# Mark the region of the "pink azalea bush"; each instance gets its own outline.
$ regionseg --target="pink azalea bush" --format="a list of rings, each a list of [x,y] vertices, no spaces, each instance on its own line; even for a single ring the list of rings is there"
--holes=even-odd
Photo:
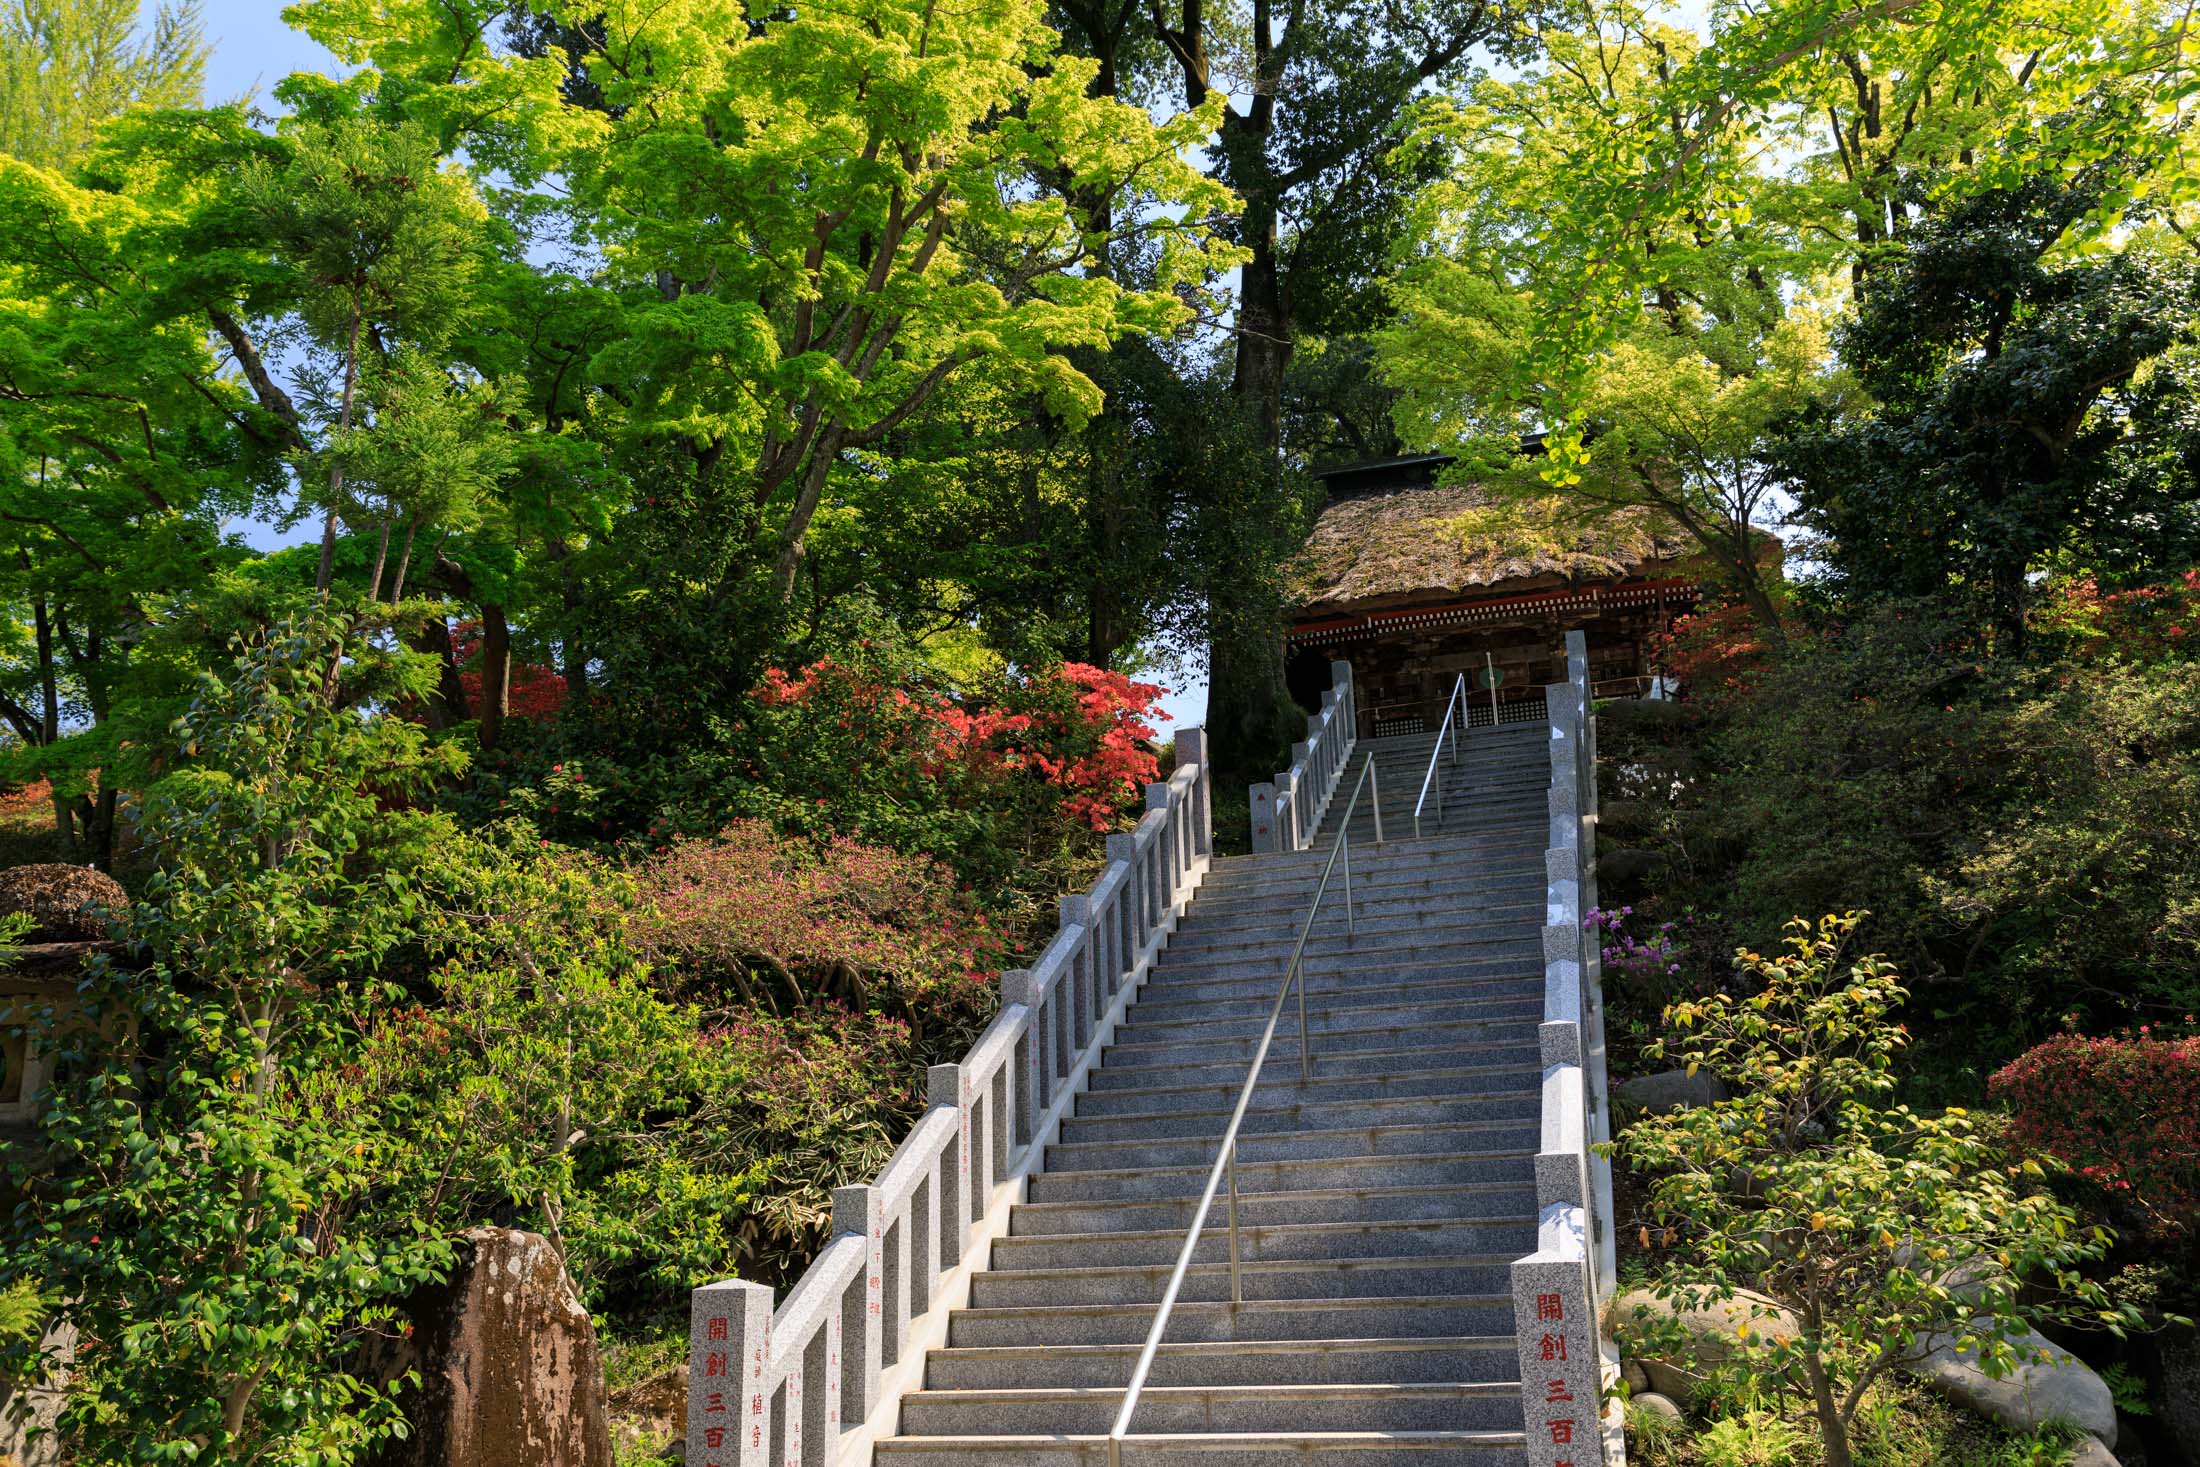
[[[739,819],[709,840],[677,838],[644,865],[639,874],[643,908],[634,920],[634,937],[643,950],[688,972],[723,978],[750,1008],[781,1016],[831,1001],[858,1011],[880,1009],[915,1027],[926,1044],[972,1033],[991,1014],[993,979],[1004,965],[1013,942],[936,861],[841,837],[818,842],[778,836],[762,821]]]

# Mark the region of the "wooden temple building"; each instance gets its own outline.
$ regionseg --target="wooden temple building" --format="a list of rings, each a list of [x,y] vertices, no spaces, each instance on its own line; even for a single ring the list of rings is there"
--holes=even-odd
[[[1623,511],[1591,528],[1538,533],[1515,515],[1499,530],[1489,497],[1473,486],[1436,483],[1449,456],[1423,455],[1347,465],[1318,473],[1330,496],[1305,549],[1286,665],[1293,694],[1303,702],[1328,685],[1330,660],[1349,661],[1359,690],[1360,736],[1404,734],[1436,729],[1460,673],[1467,675],[1470,724],[1543,718],[1543,685],[1565,678],[1564,635],[1575,628],[1586,632],[1595,692],[1605,696],[1641,696],[1656,676],[1652,638],[1699,599],[1701,567],[1693,545],[1638,511]]]

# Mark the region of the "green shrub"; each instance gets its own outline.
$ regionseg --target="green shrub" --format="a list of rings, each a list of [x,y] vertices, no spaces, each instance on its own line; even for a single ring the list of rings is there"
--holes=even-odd
[[[1728,1084],[1727,1101],[1643,1117],[1621,1135],[1617,1149],[1649,1183],[1650,1216],[1682,1244],[1652,1291],[1692,1311],[1732,1299],[1738,1286],[1754,1287],[1794,1313],[1794,1336],[1746,1328],[1718,1345],[1732,1367],[1809,1404],[1828,1467],[1850,1467],[1855,1416],[1875,1381],[1921,1352],[1928,1336],[1947,1333],[1975,1350],[1987,1372],[1999,1375],[2018,1362],[2028,1327],[2017,1303],[2028,1284],[2045,1284],[2046,1298],[2024,1297],[2026,1315],[2060,1318],[2082,1307],[2093,1325],[2137,1326],[2140,1316],[2079,1275],[2106,1252],[2106,1232],[2082,1230],[2070,1209],[2028,1179],[2041,1173],[2036,1162],[2013,1163],[1962,1110],[1930,1115],[1890,1103],[1892,1058],[1906,1038],[1891,1016],[1906,996],[1890,967],[1877,955],[1845,960],[1843,949],[1861,920],[1857,914],[1791,924],[1785,953],[1769,959],[1744,951],[1736,961],[1752,981],[1742,995],[1721,993],[1670,1008],[1671,1048],[1692,1074],[1706,1067]],[[1650,1343],[1691,1355],[1697,1346],[1669,1319]]]

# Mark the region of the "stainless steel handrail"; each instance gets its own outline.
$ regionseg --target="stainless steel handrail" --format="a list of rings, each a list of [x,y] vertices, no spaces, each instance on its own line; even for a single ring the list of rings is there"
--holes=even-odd
[[[1452,711],[1461,705],[1465,697],[1465,680],[1462,672],[1456,677],[1454,688],[1444,711],[1442,727],[1438,735],[1414,811],[1414,829],[1416,838],[1420,838],[1423,810],[1428,800],[1432,782],[1437,778],[1440,759],[1447,739],[1451,740],[1452,752],[1451,764],[1456,765],[1458,754],[1458,739]],[[1440,826],[1442,815],[1442,788],[1438,785],[1438,800],[1435,820]]]
[[[1345,913],[1348,933],[1355,931],[1351,890],[1350,823],[1363,789],[1370,791],[1376,844],[1384,843],[1375,756],[1371,753],[1356,782],[1338,824],[1338,835],[1325,866],[1239,1096],[1224,1133],[1216,1159],[1126,1391],[1121,1408],[1108,1434],[1108,1467],[1120,1467],[1122,1444],[1217,1193],[1226,1180],[1232,1304],[1242,1304],[1235,1162],[1239,1130],[1257,1086],[1284,1004],[1297,983],[1300,1057],[1301,1081],[1310,1080],[1309,1038],[1302,963],[1304,950],[1341,853],[1344,861]]]

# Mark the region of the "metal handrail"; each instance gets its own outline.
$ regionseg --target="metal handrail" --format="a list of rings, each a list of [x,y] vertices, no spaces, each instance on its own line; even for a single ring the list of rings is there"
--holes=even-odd
[[[1363,790],[1371,790],[1376,844],[1384,843],[1375,757],[1369,755],[1339,821],[1337,837],[1323,871],[1241,1091],[1221,1140],[1220,1148],[1129,1383],[1121,1407],[1108,1435],[1108,1467],[1120,1467],[1121,1447],[1215,1197],[1227,1178],[1227,1213],[1232,1303],[1242,1304],[1235,1162],[1239,1130],[1254,1094],[1285,1003],[1296,981],[1300,1043],[1299,1056],[1302,1083],[1310,1080],[1309,1038],[1302,963],[1304,950],[1341,853],[1344,861],[1345,913],[1348,933],[1355,931],[1351,887],[1350,822]]]
[[[1465,696],[1465,681],[1463,672],[1458,675],[1444,712],[1442,727],[1438,735],[1414,811],[1415,838],[1420,838],[1423,810],[1428,801],[1431,785],[1437,778],[1440,758],[1447,738],[1452,742],[1452,764],[1456,765],[1458,754],[1458,740],[1452,711],[1461,705]],[[1442,792],[1438,785],[1437,824],[1442,824]]]

